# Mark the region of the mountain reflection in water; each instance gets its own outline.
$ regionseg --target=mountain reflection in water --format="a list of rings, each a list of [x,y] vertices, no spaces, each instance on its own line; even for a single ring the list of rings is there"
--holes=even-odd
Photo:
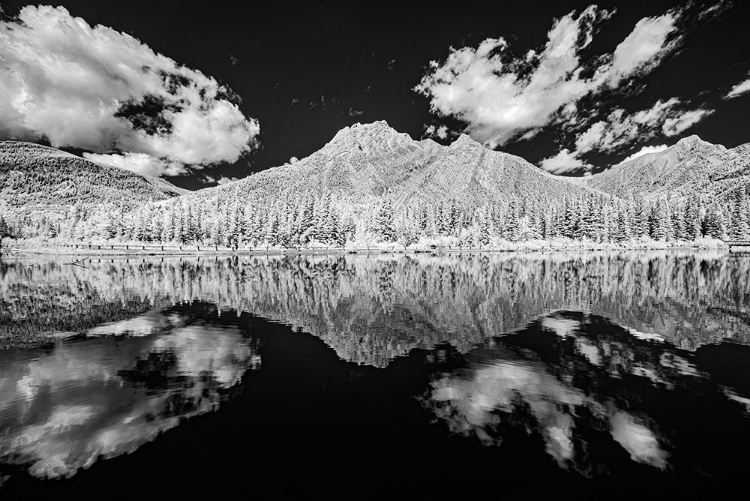
[[[248,367],[257,367],[260,360],[239,328],[216,326],[190,320],[191,315],[176,308],[162,313],[154,312],[131,320],[99,326],[89,331],[87,338],[58,344],[51,349],[0,353],[0,462],[30,465],[29,473],[40,478],[68,477],[99,459],[112,457],[133,451],[146,442],[152,441],[162,432],[178,425],[183,419],[217,409],[226,390],[237,384]]]
[[[0,345],[18,347],[84,331],[113,318],[120,320],[175,301],[199,300],[215,304],[221,309],[247,312],[296,327],[323,339],[344,360],[380,367],[416,348],[427,348],[446,340],[464,352],[480,341],[518,329],[540,316],[560,309],[588,311],[627,327],[636,335],[668,340],[679,348],[694,350],[704,344],[728,339],[750,345],[750,259],[734,259],[719,251],[653,252],[514,255],[510,254],[383,256],[346,255],[330,256],[245,256],[240,258],[93,260],[83,268],[63,265],[60,260],[41,263],[14,262],[0,267]]]
[[[500,463],[510,477],[539,471],[562,482],[585,482],[593,493],[606,478],[633,478],[684,486],[736,485],[740,466],[725,451],[749,447],[750,382],[745,369],[750,360],[750,260],[715,251],[668,252],[548,254],[262,256],[181,258],[93,259],[80,268],[58,260],[0,262],[0,408],[0,463],[40,478],[67,477],[99,460],[141,449],[142,456],[184,464],[170,455],[176,441],[154,438],[192,416],[191,430],[203,430],[201,446],[220,459],[228,478],[243,478],[248,469],[258,472],[258,490],[277,463],[254,460],[292,451],[305,466],[294,471],[308,482],[325,480],[316,450],[339,451],[330,468],[353,485],[361,485],[362,476],[404,458],[415,477],[442,476],[427,464],[443,450],[461,459],[465,472],[484,471]],[[124,457],[97,465],[104,472],[133,467]],[[19,474],[7,482],[18,493],[31,486]],[[359,450],[386,450],[393,456],[383,460]],[[197,422],[222,423],[204,430]]]

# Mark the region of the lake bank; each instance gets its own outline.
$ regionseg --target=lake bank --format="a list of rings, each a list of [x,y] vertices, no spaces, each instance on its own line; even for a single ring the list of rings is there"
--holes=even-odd
[[[348,253],[353,254],[472,253],[541,252],[616,251],[645,250],[700,249],[729,249],[724,241],[713,239],[702,239],[697,241],[662,242],[641,240],[615,244],[584,241],[547,241],[503,242],[497,246],[475,247],[445,246],[434,244],[417,244],[406,246],[395,244],[377,244],[368,246],[350,245],[344,247],[312,246],[297,248],[265,247],[247,247],[233,248],[209,245],[190,245],[127,243],[63,244],[33,241],[17,241],[3,249],[2,253],[6,255],[59,255],[82,256],[144,256],[247,255],[304,255]]]

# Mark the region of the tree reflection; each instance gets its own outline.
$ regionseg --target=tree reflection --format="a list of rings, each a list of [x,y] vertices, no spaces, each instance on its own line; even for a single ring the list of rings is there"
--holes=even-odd
[[[540,316],[559,309],[588,311],[629,327],[635,335],[663,339],[688,350],[727,339],[750,343],[750,259],[736,259],[718,251],[692,252],[652,252],[513,255],[509,254],[382,256],[345,255],[331,256],[247,256],[230,258],[94,260],[84,268],[66,266],[58,261],[39,263],[10,263],[0,268],[0,341],[7,346],[27,346],[88,330],[102,322],[130,318],[150,308],[185,300],[208,301],[223,309],[248,312],[290,325],[320,337],[345,360],[381,367],[414,348],[428,348],[446,340],[463,352],[480,342],[520,328]]]

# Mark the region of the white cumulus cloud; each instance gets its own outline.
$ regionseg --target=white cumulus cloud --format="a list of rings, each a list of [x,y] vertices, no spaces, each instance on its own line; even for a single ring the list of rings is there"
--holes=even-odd
[[[673,117],[668,118],[664,123],[662,127],[663,133],[668,136],[674,136],[679,134],[696,124],[712,113],[714,110],[698,108],[700,109],[690,110]]]
[[[711,114],[713,110],[700,108],[687,110],[680,109],[681,101],[675,97],[665,101],[659,100],[650,108],[631,113],[619,108],[611,112],[607,117],[592,124],[577,136],[574,149],[564,148],[559,153],[540,162],[540,167],[550,172],[557,174],[588,167],[588,164],[580,157],[590,152],[614,153],[634,144],[654,137],[660,133],[670,137],[680,134]],[[641,154],[652,153],[649,149],[658,147],[645,147],[642,151],[628,157],[624,161],[635,158]]]
[[[448,137],[449,131],[448,127],[445,125],[436,126],[434,125],[430,125],[425,128],[425,134],[429,137],[438,137],[441,139],[445,139]]]
[[[750,91],[750,77],[748,79],[742,82],[735,85],[725,97],[727,99],[737,97]]]
[[[669,148],[667,145],[656,145],[654,146],[644,146],[638,151],[634,153],[623,159],[621,163],[629,161],[647,154],[659,153]]]
[[[546,158],[541,161],[540,167],[549,172],[556,174],[567,172],[580,169],[586,169],[590,167],[587,163],[577,157],[577,152],[571,152],[567,149],[563,149],[559,153],[552,157]]]
[[[83,156],[87,159],[97,163],[129,170],[144,175],[157,176],[168,175],[173,176],[181,174],[184,170],[184,165],[176,162],[171,162],[167,160],[142,153],[104,154],[88,153],[84,151]]]
[[[590,6],[578,15],[573,12],[555,21],[548,35],[548,41],[541,51],[530,51],[518,58],[509,55],[508,44],[503,38],[487,39],[476,48],[468,47],[452,50],[444,62],[432,61],[429,70],[414,90],[429,97],[432,111],[440,115],[455,117],[467,123],[467,132],[475,139],[493,148],[519,136],[530,137],[539,129],[551,123],[574,124],[580,121],[578,105],[581,98],[621,85],[624,80],[640,76],[650,71],[678,45],[680,39],[676,33],[676,23],[681,11],[670,11],[661,16],[641,19],[630,34],[617,46],[613,53],[600,56],[593,61],[597,68],[589,77],[579,53],[592,42],[599,24],[611,16],[611,12]]]
[[[243,116],[231,91],[199,71],[187,68],[158,53],[131,36],[101,25],[92,27],[84,19],[73,17],[63,7],[27,6],[20,11],[18,20],[0,21],[0,136],[20,140],[47,139],[55,147],[75,147],[90,151],[92,160],[155,175],[172,175],[186,171],[186,166],[199,167],[222,162],[232,162],[251,149],[259,128],[257,121]]]
[[[200,180],[204,183],[214,183],[220,186],[226,184],[240,180],[236,177],[230,177],[222,176],[216,177],[208,174],[203,176],[204,177]]]

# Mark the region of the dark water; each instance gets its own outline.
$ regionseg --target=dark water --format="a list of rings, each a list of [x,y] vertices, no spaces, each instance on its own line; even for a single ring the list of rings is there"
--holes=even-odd
[[[363,498],[415,494],[423,497],[552,495],[558,498],[735,494],[745,493],[750,441],[750,258],[709,252],[552,255],[378,256],[92,260],[79,267],[65,259],[8,261],[0,265],[0,491],[3,499],[20,497],[227,496]]]

